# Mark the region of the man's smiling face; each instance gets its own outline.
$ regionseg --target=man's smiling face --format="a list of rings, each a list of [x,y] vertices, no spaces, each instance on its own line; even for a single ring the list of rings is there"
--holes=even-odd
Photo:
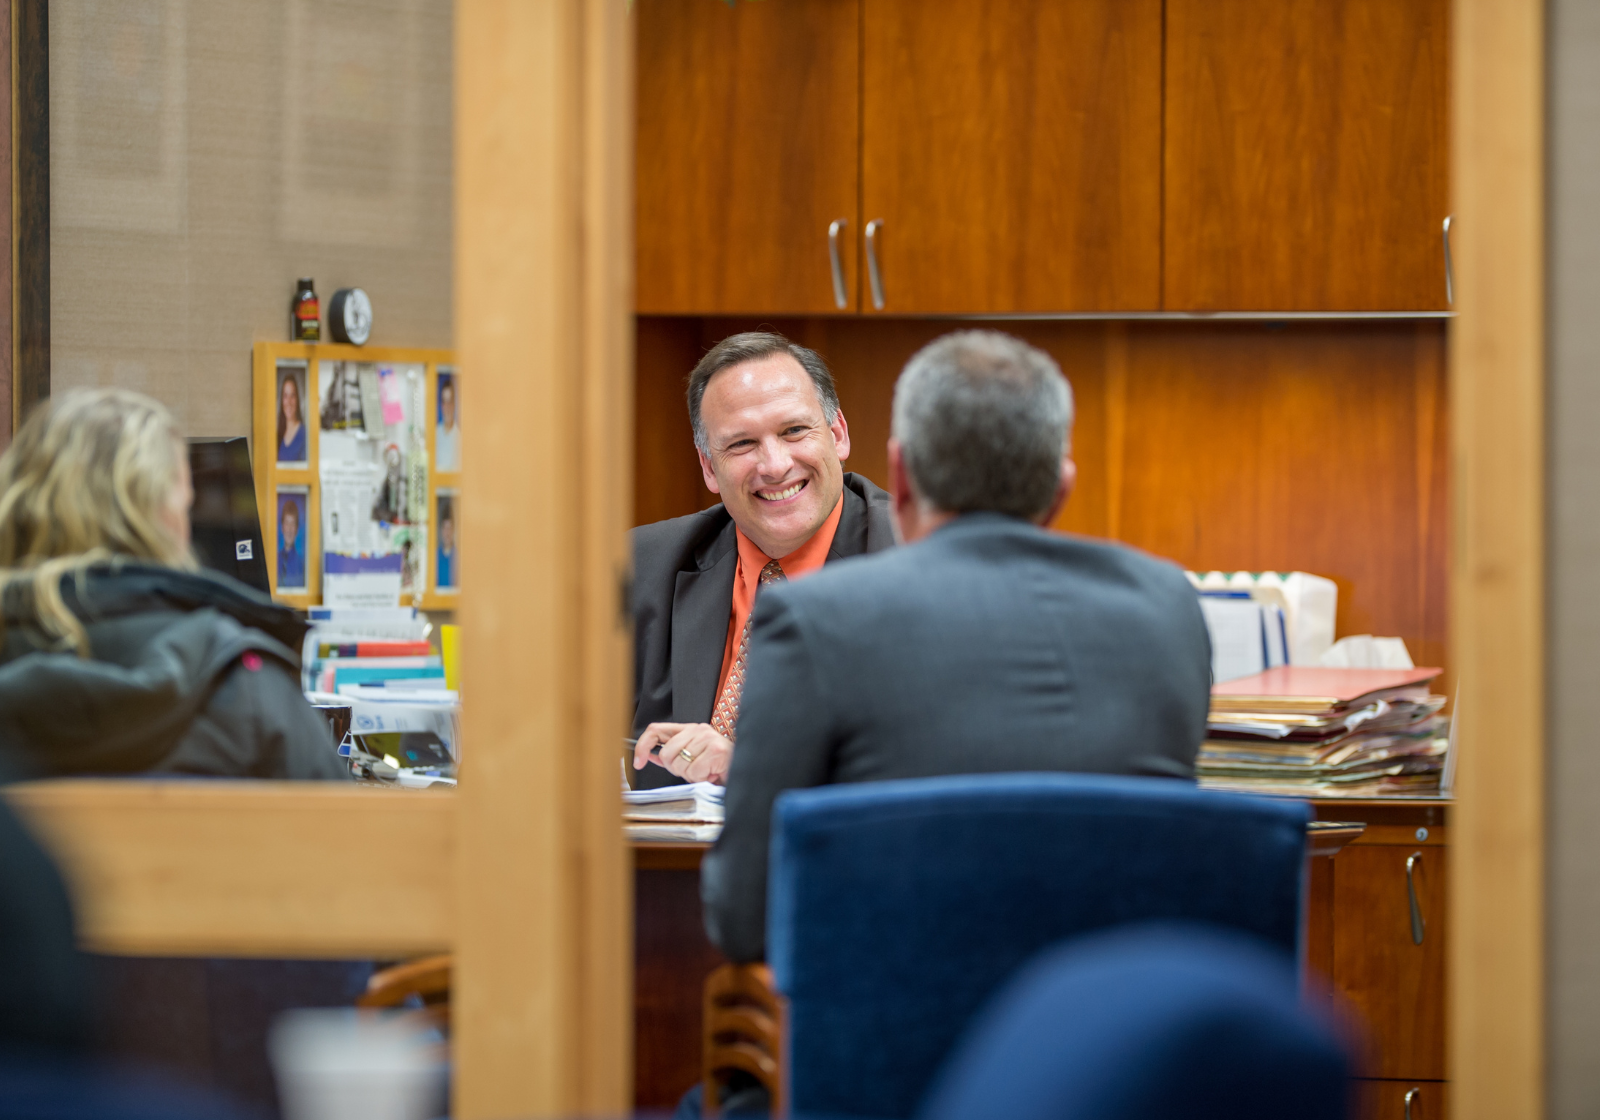
[[[701,417],[709,450],[698,452],[707,488],[720,496],[737,525],[769,558],[781,558],[805,543],[831,514],[842,492],[842,462],[849,454],[848,428],[841,411],[829,425],[811,379],[792,355],[781,353],[731,366],[710,378],[701,401]]]

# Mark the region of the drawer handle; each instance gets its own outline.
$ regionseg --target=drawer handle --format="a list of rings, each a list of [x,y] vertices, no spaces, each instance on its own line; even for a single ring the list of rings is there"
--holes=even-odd
[[[1416,889],[1414,872],[1422,859],[1422,853],[1418,852],[1408,857],[1406,864],[1406,878],[1410,911],[1411,933],[1414,944],[1421,945],[1424,939],[1425,926]]]
[[[1452,217],[1447,215],[1443,220],[1442,235],[1447,305],[1453,305],[1453,272],[1450,242],[1450,232]]]
[[[1414,1099],[1418,1097],[1421,1089],[1413,1087],[1407,1091],[1403,1099],[1404,1109],[1404,1120],[1413,1120],[1412,1106]]]
[[[873,304],[876,310],[882,310],[885,306],[884,290],[877,251],[877,234],[883,225],[882,219],[874,219],[865,226],[865,236],[869,279]]]
[[[828,239],[833,291],[836,308],[843,310],[848,307],[848,293],[841,260],[839,241],[841,231],[848,225],[847,219],[836,219],[829,224]]]

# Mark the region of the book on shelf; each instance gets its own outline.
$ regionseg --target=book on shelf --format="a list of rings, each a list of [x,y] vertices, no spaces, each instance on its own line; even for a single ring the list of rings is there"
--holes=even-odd
[[[320,642],[318,646],[318,658],[389,658],[424,657],[432,655],[432,648],[427,640],[405,641],[367,640],[340,642]]]

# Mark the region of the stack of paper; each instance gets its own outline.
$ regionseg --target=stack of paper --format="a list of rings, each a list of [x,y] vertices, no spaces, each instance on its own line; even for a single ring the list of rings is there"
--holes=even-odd
[[[634,840],[657,841],[714,841],[720,833],[724,818],[723,807],[724,787],[703,782],[648,790],[623,790],[624,818],[629,836]]]
[[[689,823],[720,823],[724,820],[723,803],[724,787],[707,782],[701,782],[647,790],[627,790],[623,792],[624,816],[630,821]]]
[[[1338,587],[1327,578],[1303,572],[1230,572],[1186,573],[1192,584],[1201,592],[1228,591],[1247,594],[1258,603],[1274,605],[1281,609],[1288,647],[1286,663],[1299,665],[1315,665],[1334,642]],[[1261,668],[1272,667],[1270,661]]]
[[[1227,681],[1256,674],[1266,669],[1288,663],[1288,638],[1284,612],[1279,604],[1257,600],[1249,591],[1200,591],[1200,604],[1209,634],[1212,652],[1212,675],[1214,681]]]
[[[1405,670],[1336,669],[1286,666],[1213,686],[1207,738],[1196,766],[1202,787],[1320,797],[1437,793],[1447,750],[1447,720],[1439,714],[1446,698],[1429,693],[1427,684],[1441,672],[1434,667]]]

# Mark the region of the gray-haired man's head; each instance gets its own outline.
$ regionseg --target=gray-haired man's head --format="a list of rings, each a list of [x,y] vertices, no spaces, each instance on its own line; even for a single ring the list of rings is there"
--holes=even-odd
[[[914,355],[900,376],[894,392],[891,435],[898,442],[912,489],[923,502],[944,514],[992,511],[1037,521],[1057,503],[1073,417],[1071,389],[1056,363],[1048,354],[1000,331],[972,330],[942,336]]]

